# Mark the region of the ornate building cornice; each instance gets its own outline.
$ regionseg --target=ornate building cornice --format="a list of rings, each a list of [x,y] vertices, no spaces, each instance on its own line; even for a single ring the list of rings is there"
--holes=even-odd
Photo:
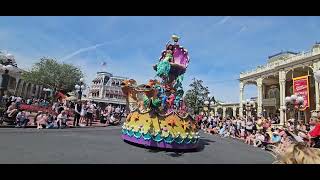
[[[298,54],[279,61],[274,61],[276,62],[269,63],[263,66],[258,66],[256,69],[245,72],[240,73],[240,79],[238,80],[243,81],[253,79],[260,77],[272,75],[277,71],[284,69],[287,71],[290,69],[301,66],[301,64],[305,64],[306,66],[310,66],[313,62],[320,59],[320,51],[310,51],[306,52],[303,52]]]

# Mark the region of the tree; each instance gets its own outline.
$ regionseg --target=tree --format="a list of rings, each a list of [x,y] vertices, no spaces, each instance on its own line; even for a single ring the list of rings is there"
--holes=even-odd
[[[81,70],[73,65],[64,63],[60,63],[57,61],[53,59],[46,58],[42,58],[41,57],[40,62],[35,63],[32,68],[30,72],[24,72],[22,75],[22,79],[28,82],[30,82],[34,84],[42,85],[45,87],[53,89],[55,91],[62,91],[69,92],[75,89],[74,88],[74,87],[79,81],[83,76],[83,74]]]
[[[208,87],[204,86],[202,80],[198,80],[194,78],[193,77],[193,82],[188,86],[192,87],[186,92],[185,99],[186,103],[188,107],[192,108],[195,114],[198,114],[201,107],[202,109],[204,102],[204,101],[208,99],[209,92]]]

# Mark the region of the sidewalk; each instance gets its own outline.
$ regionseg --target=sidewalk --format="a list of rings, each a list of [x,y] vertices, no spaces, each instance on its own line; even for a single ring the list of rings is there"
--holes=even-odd
[[[73,120],[69,120],[67,123],[67,127],[68,126],[67,128],[89,128],[102,127],[107,127],[107,125],[105,124],[101,124],[98,120],[94,121],[93,120],[92,126],[73,126]],[[29,122],[27,126],[24,128],[36,128],[37,126],[33,124],[33,120],[32,122]],[[15,125],[6,125],[2,124],[4,125],[0,125],[0,128],[15,128]]]

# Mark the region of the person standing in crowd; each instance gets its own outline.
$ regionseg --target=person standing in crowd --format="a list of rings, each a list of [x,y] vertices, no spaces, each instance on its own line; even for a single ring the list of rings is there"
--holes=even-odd
[[[74,114],[74,119],[73,126],[79,126],[80,116],[82,108],[82,106],[81,101],[77,101],[76,105],[75,103]]]
[[[57,113],[58,113],[58,109],[59,105],[58,102],[54,102],[52,106],[52,110]]]
[[[81,107],[80,120],[80,124],[78,125],[83,126],[84,125],[85,126],[87,121],[86,118],[87,110],[87,106],[85,102],[83,102]]]
[[[58,108],[57,114],[58,113],[59,114],[66,109],[65,108],[65,107],[63,103],[59,103]]]
[[[93,114],[95,109],[94,105],[90,102],[88,102],[87,105],[87,114],[86,118],[87,118],[86,126],[90,125],[91,126],[92,126],[93,120]]]
[[[115,113],[120,114],[121,113],[121,109],[120,106],[117,106],[117,108],[115,108]]]

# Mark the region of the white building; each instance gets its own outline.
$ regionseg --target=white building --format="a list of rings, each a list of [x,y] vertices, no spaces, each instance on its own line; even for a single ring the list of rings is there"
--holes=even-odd
[[[0,51],[0,85],[2,85],[4,75],[6,70],[8,70],[8,82],[7,87],[0,87],[4,94],[5,95],[12,96],[10,95],[20,96],[24,98],[27,98],[36,97],[36,98],[45,96],[44,95],[43,88],[43,86],[30,83],[26,82],[25,81],[21,79],[21,75],[24,70],[17,67],[17,65],[14,56],[9,54],[6,54]]]
[[[105,72],[97,72],[96,78],[92,81],[90,88],[87,95],[88,99],[93,101],[107,104],[111,104],[124,106],[126,103],[125,97],[121,89],[121,82],[124,80],[129,79],[125,77],[115,76],[114,77],[111,73]]]
[[[309,51],[300,53],[286,52],[282,52],[273,56],[270,56],[266,65],[260,66],[250,71],[241,73],[240,76],[240,104],[239,115],[242,116],[244,111],[243,106],[244,101],[243,97],[245,85],[249,84],[253,84],[257,86],[257,92],[258,96],[257,101],[257,113],[261,115],[264,110],[269,115],[279,114],[280,118],[280,123],[282,126],[289,114],[286,110],[285,97],[293,94],[293,78],[304,76],[309,76],[309,95],[310,107],[303,113],[306,120],[310,118],[310,111],[315,110],[320,110],[319,91],[319,84],[314,80],[313,73],[320,68],[320,44],[316,43]]]

